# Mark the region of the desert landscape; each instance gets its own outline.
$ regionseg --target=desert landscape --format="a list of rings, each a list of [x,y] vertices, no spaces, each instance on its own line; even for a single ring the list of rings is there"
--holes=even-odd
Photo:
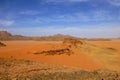
[[[64,40],[58,41],[49,41],[23,40],[19,40],[1,41],[0,46],[0,65],[1,63],[0,70],[0,79],[3,80],[47,80],[45,79],[54,80],[64,80],[62,79],[69,80],[79,80],[84,80],[82,79],[89,80],[89,79],[96,80],[114,80],[112,79],[119,80],[120,78],[120,44],[120,40],[93,40],[86,40],[73,37],[67,37],[69,38],[64,37]],[[51,75],[56,75],[54,76]]]
[[[0,80],[120,80],[120,0],[0,0]]]

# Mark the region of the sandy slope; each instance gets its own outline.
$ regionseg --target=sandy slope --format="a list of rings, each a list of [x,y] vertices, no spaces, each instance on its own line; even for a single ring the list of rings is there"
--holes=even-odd
[[[90,54],[92,55],[88,54],[94,59],[98,60],[102,63],[108,68],[114,70],[120,71],[120,40],[112,40],[110,41],[88,41],[87,43],[93,44],[98,47],[100,48],[98,49],[103,49],[103,51],[99,51],[99,53],[97,48],[95,52],[95,49],[94,52],[92,50],[92,53],[94,53],[96,54]],[[104,51],[104,49],[108,49],[108,51]]]
[[[113,48],[117,50],[120,55],[120,40],[112,40],[110,41],[87,41],[87,42],[98,46],[104,48]]]

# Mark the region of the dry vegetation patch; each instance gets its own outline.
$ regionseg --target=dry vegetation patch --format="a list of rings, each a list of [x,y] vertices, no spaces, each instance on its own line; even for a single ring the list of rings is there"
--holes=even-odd
[[[49,65],[41,63],[33,62],[28,60],[24,60],[8,59],[4,59],[0,58],[0,80],[120,80],[120,73],[115,71],[105,70],[100,70],[90,71],[78,69],[72,68],[67,67],[63,66]]]

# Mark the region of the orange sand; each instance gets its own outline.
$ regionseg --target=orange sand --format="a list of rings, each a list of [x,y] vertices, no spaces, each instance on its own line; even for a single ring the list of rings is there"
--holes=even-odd
[[[77,67],[85,69],[89,69],[91,70],[98,69],[102,67],[102,65],[93,60],[86,55],[81,53],[80,51],[74,49],[73,51],[78,54],[76,55],[77,54],[69,56],[67,55],[58,55],[50,56],[52,55],[47,56],[43,55],[36,55],[32,53],[43,50],[58,49],[59,49],[63,48],[63,44],[62,46],[61,42],[48,42],[32,41],[6,41],[2,42],[4,43],[8,46],[0,48],[0,57],[7,58],[11,58],[9,57],[19,59],[24,59],[40,62],[44,63],[51,64],[63,65],[73,67]]]

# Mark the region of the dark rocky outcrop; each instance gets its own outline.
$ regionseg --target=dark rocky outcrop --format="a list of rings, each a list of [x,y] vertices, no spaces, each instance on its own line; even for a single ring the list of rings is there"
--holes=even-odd
[[[77,45],[82,45],[86,42],[83,42],[83,41],[76,38],[65,38],[63,42],[63,44],[69,47],[73,47],[71,46],[77,47]]]
[[[4,43],[0,42],[0,47],[2,47],[6,46]]]
[[[34,53],[35,54],[39,54],[52,55],[58,55],[65,54],[71,56],[69,55],[73,54],[72,50],[68,49],[70,48],[65,48],[63,49],[51,50],[38,52]]]

